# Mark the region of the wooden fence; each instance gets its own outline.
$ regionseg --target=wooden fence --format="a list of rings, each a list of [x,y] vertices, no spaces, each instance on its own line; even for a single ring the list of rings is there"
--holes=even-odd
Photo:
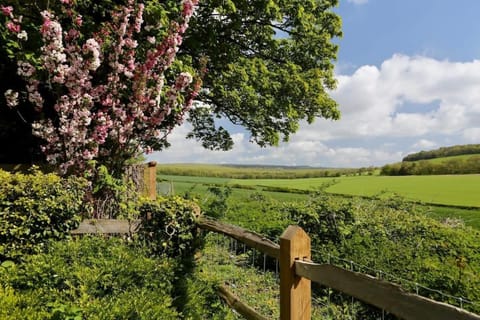
[[[413,320],[480,320],[480,316],[459,308],[410,293],[406,292],[399,286],[368,275],[348,270],[328,264],[318,264],[311,261],[310,238],[299,226],[289,226],[281,236],[279,245],[256,233],[239,227],[212,220],[201,218],[198,222],[198,228],[226,235],[279,260],[280,270],[280,320],[307,320],[311,318],[311,281],[312,281],[346,294],[366,303],[379,308],[402,319]],[[106,234],[121,234],[135,232],[138,226],[138,222],[133,222],[110,220],[85,220],[73,234],[97,233]],[[219,286],[219,295],[233,308],[247,319],[262,320],[267,319],[242,302],[224,286]]]

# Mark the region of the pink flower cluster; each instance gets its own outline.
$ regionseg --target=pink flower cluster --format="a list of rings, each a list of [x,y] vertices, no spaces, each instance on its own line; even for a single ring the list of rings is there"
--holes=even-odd
[[[21,22],[22,18],[21,17],[17,19],[16,19],[13,14],[13,7],[11,6],[6,6],[0,5],[0,10],[4,16],[8,17],[8,19],[6,22],[6,27],[10,32],[18,34],[21,30]],[[20,38],[24,37],[23,34]]]
[[[10,18],[13,18],[13,8],[12,6],[8,6],[6,7],[2,5],[1,7],[0,5],[0,9],[2,12],[2,14]]]
[[[82,25],[82,19],[79,15],[70,17],[75,27],[65,32],[54,13],[42,11],[43,23],[40,29],[43,41],[39,60],[41,65],[37,67],[25,61],[18,61],[18,74],[26,80],[28,101],[41,110],[46,102],[39,90],[50,88],[50,96],[57,97],[52,106],[56,113],[56,120],[45,119],[33,123],[33,133],[46,141],[42,148],[49,162],[60,166],[63,171],[70,170],[81,172],[89,160],[100,158],[117,158],[124,161],[142,152],[148,152],[164,140],[174,127],[182,122],[200,88],[200,80],[183,71],[173,79],[165,74],[171,67],[198,0],[183,0],[179,22],[172,22],[166,37],[159,42],[151,35],[139,38],[149,32],[142,32],[144,5],[130,0],[123,10],[112,13],[113,23],[100,31],[80,45],[80,35],[78,27]],[[11,106],[18,104],[18,93],[7,91],[4,95]],[[140,38],[149,48],[144,57],[140,54],[145,51],[138,49]],[[66,5],[73,6],[70,0],[60,0]],[[11,14],[3,6],[1,12]]]

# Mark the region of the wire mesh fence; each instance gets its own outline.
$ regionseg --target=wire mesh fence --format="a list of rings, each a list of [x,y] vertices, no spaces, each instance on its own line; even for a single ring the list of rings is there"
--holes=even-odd
[[[385,311],[362,302],[352,297],[328,288],[312,283],[312,319],[375,319],[388,320],[397,318]],[[350,271],[369,275],[398,285],[408,292],[430,298],[462,308],[478,304],[463,297],[454,296],[398,276],[392,273],[370,267],[360,263],[330,254],[326,254],[314,249],[312,253],[317,263],[323,263],[337,266]],[[270,257],[238,241],[227,236],[216,234],[209,234],[207,237],[217,248],[228,252],[228,261],[238,267],[253,269],[258,273],[269,274],[268,278],[274,278],[277,288],[279,283],[279,265],[278,260]],[[235,286],[236,277],[227,280]],[[278,244],[278,239],[268,239],[274,242]],[[269,313],[276,312],[270,310]]]

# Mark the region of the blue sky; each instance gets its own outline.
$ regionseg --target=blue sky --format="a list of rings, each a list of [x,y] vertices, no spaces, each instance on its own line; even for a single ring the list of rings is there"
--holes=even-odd
[[[189,126],[179,127],[171,137],[172,146],[169,150],[147,156],[161,163],[183,162],[301,165],[340,167],[378,166],[386,163],[399,161],[408,153],[456,144],[480,143],[480,21],[477,16],[480,11],[480,0],[340,0],[340,6],[334,10],[342,17],[344,37],[338,40],[340,47],[336,69],[338,88],[330,94],[338,101],[343,118],[335,122],[319,119],[312,125],[302,124],[301,129],[289,142],[276,147],[262,149],[248,142],[249,134],[237,129],[233,137],[236,144],[233,150],[226,152],[214,152],[205,150],[196,142],[183,139]]]

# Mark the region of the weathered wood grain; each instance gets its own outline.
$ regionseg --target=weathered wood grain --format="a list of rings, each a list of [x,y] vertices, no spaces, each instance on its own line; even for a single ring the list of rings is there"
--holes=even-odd
[[[324,264],[319,264],[303,261],[295,261],[295,271],[298,276],[304,277],[320,284],[349,295],[369,304],[384,310],[403,319],[410,320],[480,320],[480,316],[474,314],[456,307],[413,294],[405,292],[400,286],[384,281],[368,275],[350,271],[332,265]]]
[[[218,291],[219,296],[225,300],[228,305],[239,313],[243,316],[248,320],[266,320],[268,319],[255,311],[255,310],[244,303],[236,296],[231,292],[229,291],[227,287],[222,285],[223,286],[219,286]]]
[[[77,229],[71,231],[71,235],[94,234],[130,234],[135,232],[140,222],[139,220],[131,221],[124,220],[104,219],[87,219],[82,221]]]
[[[310,238],[303,229],[297,226],[289,226],[280,237],[280,320],[311,320],[311,281],[307,278],[298,276],[295,271],[295,261],[299,259],[311,259],[311,242]]]
[[[272,241],[256,233],[237,226],[232,225],[217,221],[206,218],[202,217],[204,218],[200,218],[197,224],[199,228],[219,233],[224,234],[235,239],[244,243],[250,247],[254,248],[266,254],[271,257],[279,259],[280,255],[280,246]]]

